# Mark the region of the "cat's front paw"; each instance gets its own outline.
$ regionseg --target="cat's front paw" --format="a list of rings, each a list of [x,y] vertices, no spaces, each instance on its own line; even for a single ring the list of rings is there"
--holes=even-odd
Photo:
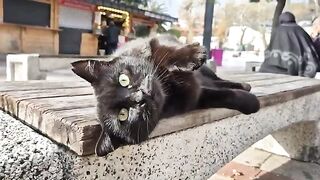
[[[206,48],[198,43],[194,43],[185,46],[175,51],[173,56],[172,57],[173,60],[171,65],[168,68],[169,71],[193,71],[197,69],[201,66],[203,65],[207,58],[207,55]]]
[[[205,47],[200,45],[199,43],[194,43],[186,46],[189,48],[191,53],[192,53],[190,57],[192,59],[190,59],[191,61],[187,64],[188,69],[195,70],[197,69],[204,64],[207,59],[207,52]]]

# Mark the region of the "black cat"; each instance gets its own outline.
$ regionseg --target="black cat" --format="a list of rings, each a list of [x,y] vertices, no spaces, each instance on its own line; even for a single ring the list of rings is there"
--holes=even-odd
[[[98,117],[101,123],[102,131],[96,146],[96,155],[103,156],[122,145],[127,144],[139,143],[145,140],[158,123],[159,119],[185,113],[197,109],[220,107],[238,110],[245,114],[253,113],[259,111],[260,105],[255,95],[248,92],[251,88],[249,84],[232,82],[220,79],[215,73],[205,66],[201,66],[207,58],[205,48],[198,44],[184,45],[180,44],[176,39],[170,36],[161,36],[157,38],[143,39],[136,40],[128,43],[113,54],[113,60],[108,62],[104,61],[88,60],[79,61],[72,63],[74,73],[75,73],[92,84],[98,102],[97,107]]]

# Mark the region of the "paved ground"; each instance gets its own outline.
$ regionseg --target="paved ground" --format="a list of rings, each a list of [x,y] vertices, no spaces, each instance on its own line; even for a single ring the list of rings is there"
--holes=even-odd
[[[248,180],[252,179],[269,180],[320,180],[320,165],[295,161],[288,158],[276,155],[263,151],[251,147],[241,154],[211,177],[210,180]],[[237,57],[232,57],[233,53],[230,53],[225,55],[223,62],[223,66],[217,68],[217,71],[226,73],[243,72],[245,68],[245,62],[252,60],[263,59],[261,56],[257,57],[251,54],[236,58]],[[67,69],[66,70],[60,70],[48,73],[47,78],[49,80],[71,80],[69,81],[80,79]],[[0,59],[0,81],[5,79],[5,61]]]
[[[289,158],[273,154],[251,147],[238,156],[231,162],[222,168],[214,175],[209,180],[251,180],[255,179],[260,180],[320,180],[320,165],[312,163],[308,163],[296,161]]]

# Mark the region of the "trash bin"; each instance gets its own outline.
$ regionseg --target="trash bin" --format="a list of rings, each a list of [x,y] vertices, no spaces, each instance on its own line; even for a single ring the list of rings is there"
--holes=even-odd
[[[215,62],[217,66],[222,66],[223,53],[223,49],[212,49],[211,52],[211,56],[212,58]]]

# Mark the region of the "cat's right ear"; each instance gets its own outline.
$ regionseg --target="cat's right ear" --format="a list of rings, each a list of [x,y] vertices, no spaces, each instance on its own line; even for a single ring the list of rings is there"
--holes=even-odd
[[[76,74],[90,83],[96,82],[98,78],[100,73],[103,68],[104,67],[108,66],[108,63],[110,63],[105,61],[91,60],[80,60],[72,63],[71,62],[72,68],[73,66],[72,71]]]

